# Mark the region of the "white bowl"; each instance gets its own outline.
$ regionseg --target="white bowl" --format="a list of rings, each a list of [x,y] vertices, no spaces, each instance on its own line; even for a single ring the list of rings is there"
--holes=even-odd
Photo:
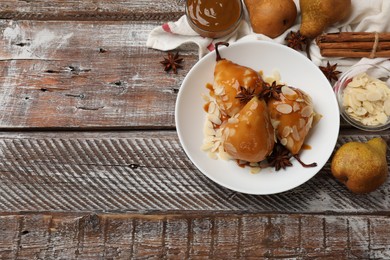
[[[178,94],[175,110],[176,127],[179,139],[188,157],[202,173],[215,182],[234,191],[251,194],[273,194],[283,192],[294,188],[306,182],[319,172],[331,155],[335,146],[338,137],[340,121],[338,104],[332,88],[325,76],[312,62],[300,53],[285,46],[271,42],[257,41],[233,43],[228,47],[220,47],[221,56],[238,64],[249,67],[257,71],[264,71],[264,76],[271,75],[275,70],[280,73],[282,82],[294,87],[300,88],[312,97],[316,112],[323,116],[319,122],[311,131],[305,142],[312,148],[308,150],[303,150],[300,155],[302,160],[307,163],[317,162],[317,167],[311,168],[303,168],[296,160],[292,159],[293,166],[279,171],[269,168],[263,169],[258,173],[254,174],[247,168],[239,167],[235,161],[218,160],[212,159],[200,148],[204,140],[203,131],[206,115],[203,107],[205,103],[201,94],[208,94],[206,83],[212,83],[216,56],[215,52],[210,53],[200,60],[189,72],[183,82]]]

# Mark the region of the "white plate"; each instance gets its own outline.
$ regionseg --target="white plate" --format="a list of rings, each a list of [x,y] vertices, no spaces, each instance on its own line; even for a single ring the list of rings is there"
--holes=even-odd
[[[255,41],[232,44],[228,47],[220,46],[220,52],[222,57],[241,65],[249,67],[257,71],[263,70],[265,76],[272,75],[273,71],[278,70],[281,76],[281,81],[291,86],[302,89],[312,97],[315,110],[323,116],[319,123],[311,131],[310,135],[305,141],[312,149],[301,151],[301,159],[307,163],[316,162],[318,166],[313,168],[303,168],[295,159],[291,159],[293,166],[277,172],[270,168],[264,169],[255,174],[250,173],[250,168],[240,168],[235,161],[215,160],[208,157],[207,153],[200,149],[204,139],[203,130],[206,114],[203,108],[205,103],[201,94],[208,94],[205,84],[213,82],[213,75],[215,63],[215,52],[210,53],[200,60],[189,72],[183,82],[178,95],[175,110],[175,117],[177,130],[180,141],[187,155],[201,172],[215,182],[234,191],[251,194],[273,194],[283,192],[299,186],[313,177],[324,165],[332,154],[338,137],[340,121],[338,104],[334,93],[328,81],[318,67],[300,53],[283,45],[270,42]]]

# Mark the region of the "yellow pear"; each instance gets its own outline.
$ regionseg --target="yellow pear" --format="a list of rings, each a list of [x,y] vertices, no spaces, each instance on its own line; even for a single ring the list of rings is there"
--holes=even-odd
[[[388,168],[386,156],[387,148],[386,141],[378,137],[379,138],[374,138],[365,143],[357,142],[349,142],[341,146],[335,153],[331,163],[331,170],[334,177],[346,185],[348,189],[355,193],[368,193],[375,190],[387,180]]]
[[[301,11],[302,21],[300,29],[300,33],[304,36],[310,39],[313,39],[319,35],[328,27],[333,24],[343,20],[349,16],[351,12],[352,8],[351,0],[300,0],[300,5]]]

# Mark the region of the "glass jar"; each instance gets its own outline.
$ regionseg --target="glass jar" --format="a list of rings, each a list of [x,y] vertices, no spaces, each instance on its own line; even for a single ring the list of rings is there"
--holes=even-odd
[[[227,35],[235,31],[239,25],[243,15],[243,9],[241,0],[186,0],[186,14],[187,20],[192,29],[200,35],[204,37],[215,38],[219,38]]]
[[[386,68],[382,66],[373,64],[367,64],[365,65],[357,65],[353,66],[342,74],[339,80],[335,83],[334,88],[340,108],[341,116],[351,125],[359,129],[367,131],[382,131],[390,128],[390,116],[389,108],[390,96],[385,94],[383,90],[378,89],[378,93],[382,93],[380,100],[373,101],[366,97],[371,93],[368,92],[376,91],[376,85],[382,85],[390,89],[390,71]],[[355,96],[351,95],[345,96],[347,87],[358,89],[359,93]],[[374,124],[368,124],[375,115],[384,117],[383,122]],[[350,85],[355,78],[356,78],[363,82],[366,87],[364,88],[360,88],[354,85]],[[377,82],[373,83],[366,78],[359,79],[360,75],[366,75],[372,80],[381,80],[381,84]],[[379,112],[375,107],[380,108]],[[389,93],[390,90],[385,92]],[[349,104],[355,104],[352,106]],[[358,114],[361,112],[362,115]]]

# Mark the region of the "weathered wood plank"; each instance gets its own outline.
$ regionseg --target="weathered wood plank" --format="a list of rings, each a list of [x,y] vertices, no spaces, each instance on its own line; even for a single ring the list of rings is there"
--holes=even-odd
[[[184,14],[184,0],[133,0],[129,1],[95,0],[71,0],[67,1],[57,0],[52,1],[42,0],[27,1],[9,0],[2,0],[0,4],[0,19],[39,20],[96,20],[100,21],[115,20],[138,20],[143,21],[158,20],[163,21],[174,20]]]
[[[304,213],[327,212],[390,212],[390,179],[379,190],[367,195],[353,195],[331,176],[329,161],[325,166],[312,180],[297,188],[281,194],[266,196],[258,196],[235,193],[212,182],[196,169],[184,153],[174,131],[145,131],[129,132],[50,132],[0,133],[0,211],[77,211],[150,212],[158,211],[165,212],[188,211],[255,212],[293,212]],[[337,146],[352,140],[363,141],[378,135],[389,141],[390,137],[388,132],[361,135],[360,131],[341,131]],[[388,148],[387,159],[390,163],[390,153]]]
[[[175,74],[164,72],[160,63],[166,53],[146,48],[145,43],[149,32],[160,22],[92,22],[22,21],[0,20],[0,59],[1,63],[0,78],[0,129],[29,128],[75,128],[79,129],[102,128],[137,128],[170,129],[174,128],[174,107],[180,85],[187,73],[198,59],[196,46],[188,46],[178,50],[184,58],[184,69]]]
[[[139,23],[115,22],[64,22],[16,21],[0,20],[0,59],[1,63],[0,76],[0,128],[93,128],[174,128],[174,108],[178,90],[185,75],[198,59],[196,48],[180,51],[184,58],[184,69],[175,74],[164,72],[163,67],[159,62],[167,55],[163,52],[145,48],[145,42],[151,29],[160,24],[157,22]]]
[[[124,214],[117,215],[103,214],[58,214],[0,215],[2,235],[10,239],[0,244],[0,258],[5,259],[15,258],[20,259],[150,259],[246,259],[252,258],[259,259],[281,258],[296,259],[388,259],[390,252],[388,229],[390,222],[388,215],[335,215],[269,214],[214,214],[202,213],[198,214],[150,215]]]
[[[19,225],[20,227],[20,217],[10,216],[4,216],[0,217],[0,228],[1,232],[0,241],[0,258],[5,259],[16,259],[16,252],[18,249],[20,242],[20,236],[26,232],[21,231]]]

